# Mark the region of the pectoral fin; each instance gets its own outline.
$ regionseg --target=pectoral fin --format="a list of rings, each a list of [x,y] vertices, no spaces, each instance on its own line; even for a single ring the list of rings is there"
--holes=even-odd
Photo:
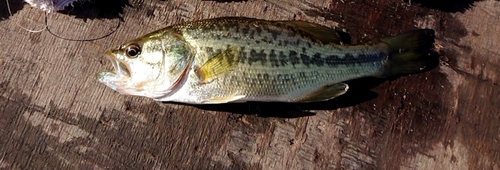
[[[218,104],[234,102],[239,102],[237,101],[245,97],[245,95],[235,95],[237,96],[232,96],[220,98],[215,98],[203,101],[202,103],[205,104]]]
[[[195,72],[200,79],[202,83],[206,83],[229,71],[236,66],[237,66],[239,60],[240,50],[236,47],[231,47],[224,51],[223,51],[207,61],[202,65],[198,67],[195,68]]]
[[[343,83],[337,83],[339,84],[328,85],[323,87],[318,90],[311,93],[302,98],[298,99],[297,102],[309,102],[322,101],[326,101],[334,98],[346,93],[349,87],[347,84]]]

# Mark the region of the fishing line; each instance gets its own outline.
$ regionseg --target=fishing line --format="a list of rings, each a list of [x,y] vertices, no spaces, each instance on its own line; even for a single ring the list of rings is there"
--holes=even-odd
[[[45,21],[46,29],[49,33],[58,38],[60,38],[64,40],[73,41],[93,41],[101,39],[109,36],[116,32],[121,25],[121,23],[120,19],[117,19],[118,22],[116,26],[112,31],[102,36],[94,38],[86,39],[77,39],[69,38],[58,35],[55,33],[53,33],[49,27],[48,22],[48,18],[46,14],[45,19]]]
[[[15,22],[17,26],[23,29],[28,32],[33,33],[38,33],[43,31],[46,30],[52,35],[56,37],[64,40],[73,41],[92,41],[101,39],[107,37],[111,35],[117,31],[121,24],[121,22],[118,18],[118,22],[116,26],[112,31],[102,36],[94,38],[86,39],[79,39],[69,38],[59,35],[55,33],[49,28],[47,12],[45,12],[45,25],[42,29],[36,30],[32,30],[24,27],[17,22]],[[7,9],[10,15],[10,17],[14,17],[13,16],[10,6],[9,0],[6,0],[6,3]]]
[[[47,28],[46,26],[43,28],[39,30],[33,30],[26,28],[22,26],[17,22],[15,22],[17,26],[31,33],[38,33],[43,31]],[[14,17],[13,16],[10,6],[9,0],[6,0],[6,3],[7,9],[10,15],[10,17]]]

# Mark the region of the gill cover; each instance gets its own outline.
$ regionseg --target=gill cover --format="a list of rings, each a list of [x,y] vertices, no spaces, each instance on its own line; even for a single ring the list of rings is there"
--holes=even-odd
[[[189,69],[193,61],[194,55],[189,44],[183,38],[181,34],[168,30],[159,30],[126,43],[115,50],[110,50],[117,60],[125,66],[129,72],[128,76],[123,76],[116,90],[123,94],[142,96],[152,98],[161,98],[169,95],[180,87],[185,80]]]
[[[195,54],[194,54],[191,46],[183,39],[182,35],[177,33],[171,32],[171,37],[176,41],[172,41],[168,39],[165,39],[162,44],[165,55],[164,61],[163,65],[165,66],[165,71],[166,71],[164,76],[168,76],[170,80],[170,84],[169,88],[160,95],[153,97],[153,98],[157,99],[165,97],[170,95],[177,90],[182,86],[186,79],[194,59]]]

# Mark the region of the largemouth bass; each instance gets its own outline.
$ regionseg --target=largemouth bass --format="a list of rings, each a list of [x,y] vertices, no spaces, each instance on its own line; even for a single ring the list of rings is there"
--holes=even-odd
[[[295,102],[312,102],[329,100],[345,93],[349,87],[344,81],[365,77],[384,77],[419,72],[428,66],[430,59],[429,52],[433,46],[435,34],[433,30],[427,29],[416,30],[395,36],[381,38],[374,43],[366,45],[349,45],[342,41],[340,33],[333,29],[317,24],[301,21],[270,21],[257,19],[229,17],[195,21],[166,27],[125,43],[116,48],[108,50],[106,54],[116,70],[99,73],[99,81],[122,94],[144,96],[157,100],[195,104],[209,104],[252,101]]]

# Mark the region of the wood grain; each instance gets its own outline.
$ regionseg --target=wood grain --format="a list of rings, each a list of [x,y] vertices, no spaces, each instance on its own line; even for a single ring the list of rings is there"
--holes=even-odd
[[[15,3],[13,16],[7,15],[5,6],[0,6],[0,107],[0,169],[404,169],[499,169],[500,155],[500,85],[500,25],[500,2],[492,0],[474,1],[456,1],[453,9],[427,1],[380,0],[376,1],[350,0],[341,1],[303,0],[208,1],[188,0],[155,1],[151,0],[137,1],[133,0],[128,7],[124,1],[119,1],[119,7],[108,14],[105,9],[86,4],[66,12],[45,14],[24,4]],[[379,37],[419,28],[434,28],[437,33],[437,46],[441,61],[439,65],[430,71],[385,81],[366,79],[351,82],[354,88],[347,94],[336,100],[313,104],[293,104],[259,103],[198,106],[156,102],[145,98],[120,95],[98,82],[95,74],[112,66],[102,55],[103,51],[130,39],[171,24],[221,16],[242,16],[278,20],[303,20],[343,29],[350,33],[353,43],[363,43]],[[20,28],[18,24],[32,29],[43,28],[46,16],[50,32],[30,33]],[[70,40],[95,39],[91,41],[74,41]]]

